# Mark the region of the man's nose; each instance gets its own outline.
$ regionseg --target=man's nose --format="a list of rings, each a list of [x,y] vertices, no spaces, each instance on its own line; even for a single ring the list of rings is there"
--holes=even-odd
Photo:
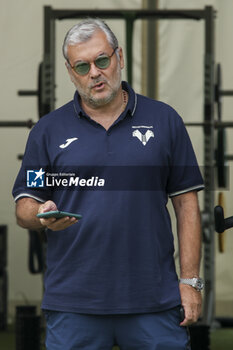
[[[89,73],[91,77],[91,78],[95,78],[99,76],[100,74],[101,76],[101,72],[100,69],[96,66],[94,62],[90,64],[90,69]]]

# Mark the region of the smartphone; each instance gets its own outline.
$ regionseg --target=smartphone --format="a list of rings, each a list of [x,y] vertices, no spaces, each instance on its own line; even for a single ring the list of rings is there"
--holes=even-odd
[[[81,219],[82,217],[82,215],[68,212],[60,211],[50,211],[46,212],[37,214],[37,217],[40,218],[50,218],[52,217],[57,218],[70,217],[75,217],[77,219]]]
[[[183,322],[185,318],[185,312],[183,306],[181,306],[180,309],[180,322]]]

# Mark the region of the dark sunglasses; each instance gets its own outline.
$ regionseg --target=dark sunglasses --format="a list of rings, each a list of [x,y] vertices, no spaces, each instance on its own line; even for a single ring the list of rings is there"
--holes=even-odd
[[[111,60],[111,58],[114,54],[118,47],[116,47],[113,51],[111,55],[103,54],[97,57],[94,61],[95,66],[100,69],[105,69],[109,67]],[[90,70],[91,64],[90,62],[83,61],[79,61],[73,66],[70,67],[78,74],[83,76],[87,74]]]

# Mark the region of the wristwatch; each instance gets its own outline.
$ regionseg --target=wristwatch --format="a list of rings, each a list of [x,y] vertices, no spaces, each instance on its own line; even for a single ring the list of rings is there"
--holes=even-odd
[[[204,282],[203,279],[198,277],[198,278],[185,279],[181,278],[180,281],[180,283],[189,285],[196,289],[198,291],[199,291],[203,290],[204,286]]]

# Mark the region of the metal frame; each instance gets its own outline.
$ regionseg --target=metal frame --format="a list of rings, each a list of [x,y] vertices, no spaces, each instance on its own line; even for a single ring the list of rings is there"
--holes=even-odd
[[[213,123],[214,121],[215,84],[215,79],[214,74],[215,70],[215,66],[214,29],[214,18],[215,14],[212,7],[206,7],[205,26],[205,51],[204,74],[204,122],[209,122],[212,124],[204,127],[204,178],[205,182],[204,203],[204,212],[206,216],[206,221],[204,221],[203,233],[204,245],[204,268],[205,290],[205,294],[203,314],[203,323],[210,326],[213,321],[215,314],[215,238],[214,215],[214,210],[215,198],[213,189],[215,188],[215,184],[213,168],[215,160],[214,129]]]
[[[134,21],[138,19],[153,19],[157,20],[166,19],[204,20],[205,24],[205,36],[204,87],[204,165],[205,163],[204,178],[205,182],[203,224],[204,256],[204,276],[205,280],[204,309],[203,324],[211,327],[215,314],[215,240],[214,217],[214,193],[213,188],[215,188],[213,168],[215,155],[214,152],[214,103],[215,81],[214,73],[215,65],[214,38],[214,25],[215,11],[212,6],[207,6],[203,9],[199,10],[116,10],[70,10],[61,9],[57,10],[45,5],[44,10],[44,49],[42,75],[42,102],[47,113],[55,108],[55,20],[77,19],[89,16],[98,16],[102,18],[115,19],[122,19],[126,21],[127,58],[128,74],[128,81],[132,85],[132,47],[133,29]]]

